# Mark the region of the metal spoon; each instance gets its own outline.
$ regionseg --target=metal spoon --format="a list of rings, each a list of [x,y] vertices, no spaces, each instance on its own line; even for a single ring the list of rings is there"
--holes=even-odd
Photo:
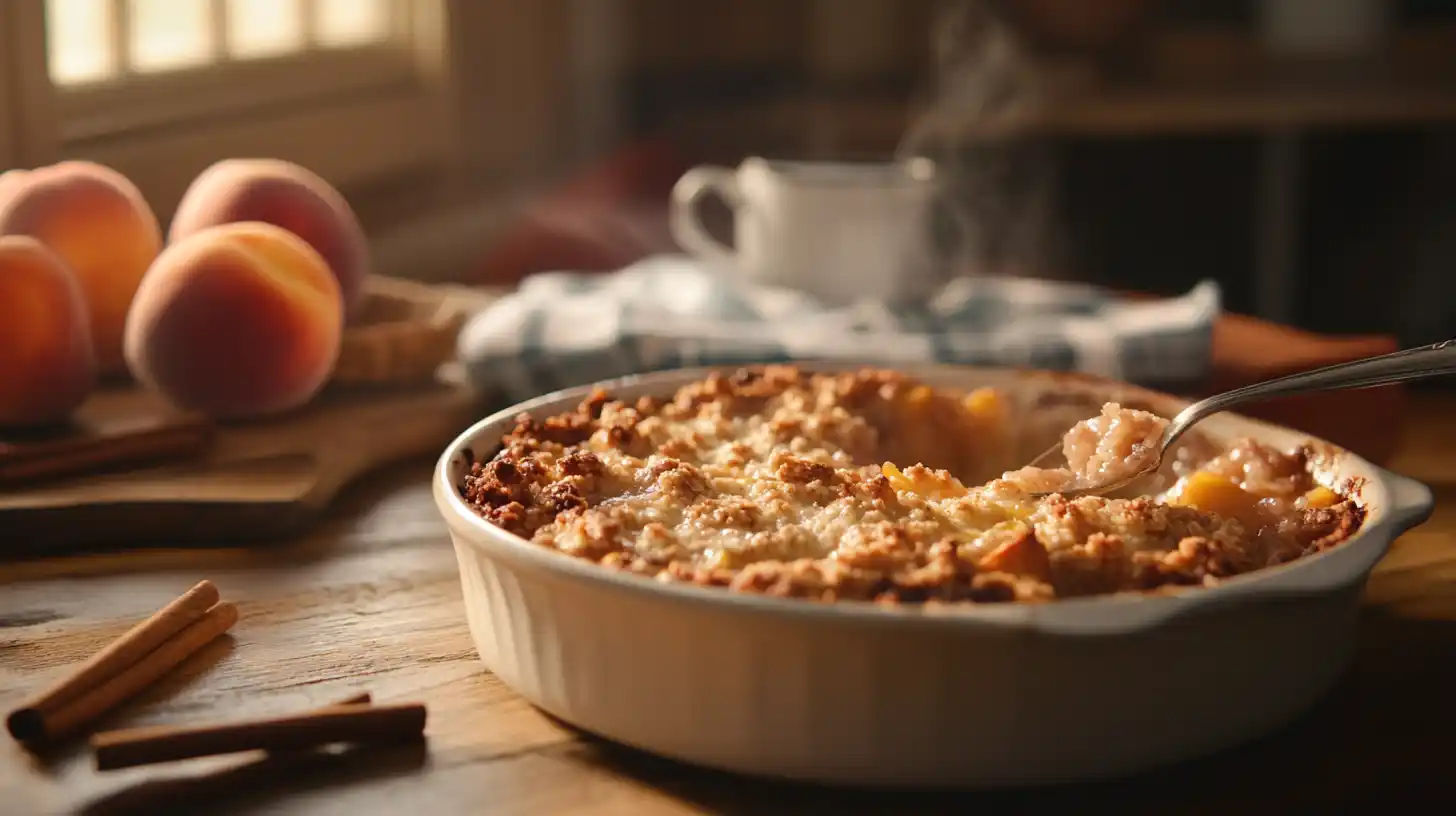
[[[1440,343],[1318,369],[1254,384],[1212,396],[1190,405],[1173,418],[1155,449],[1144,453],[1143,467],[1127,477],[1099,484],[1085,483],[1075,480],[1061,490],[1033,493],[1038,497],[1058,493],[1064,496],[1099,495],[1120,488],[1161,466],[1164,456],[1177,439],[1195,424],[1209,416],[1247,403],[1279,396],[1334,390],[1361,389],[1448,374],[1456,373],[1456,339]],[[1034,459],[1029,467],[1039,466],[1061,454],[1062,446],[1059,442]]]

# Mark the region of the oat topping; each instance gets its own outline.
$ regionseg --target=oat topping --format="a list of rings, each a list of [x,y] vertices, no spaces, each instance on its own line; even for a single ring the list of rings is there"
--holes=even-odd
[[[670,400],[623,401],[595,392],[571,412],[539,420],[522,415],[490,461],[476,462],[461,484],[462,496],[483,518],[534,543],[642,576],[824,601],[852,599],[894,603],[1044,601],[1063,597],[1207,584],[1333,546],[1357,531],[1364,513],[1354,500],[1316,482],[1310,451],[1281,452],[1247,439],[1202,462],[1178,461],[1183,475],[1163,494],[1130,498],[1033,496],[1037,474],[1004,471],[1018,463],[1018,414],[1006,394],[988,388],[966,393],[932,388],[895,372],[872,370],[843,374],[809,374],[791,366],[766,366],[713,375],[679,389]],[[1133,465],[1160,436],[1167,421],[1113,404],[1068,434],[1064,445],[1070,467],[1080,474],[1108,474]]]

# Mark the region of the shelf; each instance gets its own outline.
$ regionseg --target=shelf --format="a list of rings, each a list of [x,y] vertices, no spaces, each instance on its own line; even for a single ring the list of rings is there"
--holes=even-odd
[[[1093,86],[1033,109],[1029,106],[989,122],[959,122],[953,111],[929,114],[920,120],[927,138],[976,140],[1039,135],[1098,138],[1129,138],[1186,135],[1245,134],[1256,135],[1317,130],[1414,127],[1456,122],[1456,88],[1412,85],[1394,82],[1368,82],[1337,85],[1308,83],[1225,85],[1150,84]],[[886,152],[898,144],[921,108],[900,100],[883,99],[787,99],[679,117],[673,125],[714,142],[726,138],[755,147],[761,142],[779,149],[803,149],[831,145],[838,150]]]

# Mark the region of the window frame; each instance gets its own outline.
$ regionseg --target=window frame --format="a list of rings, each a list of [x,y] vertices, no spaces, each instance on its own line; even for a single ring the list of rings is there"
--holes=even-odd
[[[16,118],[12,113],[17,106],[13,101],[14,92],[12,88],[13,72],[7,60],[0,60],[0,173],[11,167],[22,164],[16,130]],[[7,43],[9,30],[7,8],[0,4],[0,43]]]
[[[45,71],[45,44],[31,36],[43,24],[44,0],[20,0],[20,2],[0,3],[0,160],[4,167],[25,167],[40,163],[37,159],[51,155],[46,145],[53,141],[49,78]],[[38,75],[35,70],[37,63],[42,67]]]
[[[163,219],[169,216],[191,180],[203,167],[226,157],[264,155],[302,163],[340,187],[355,187],[448,163],[455,152],[448,26],[453,5],[471,0],[392,0],[396,35],[385,45],[351,49],[322,49],[301,54],[233,61],[168,72],[128,76],[124,81],[55,85],[50,80],[46,58],[45,0],[3,0],[0,11],[0,166],[36,166],[67,158],[87,158],[113,167],[133,179]],[[340,133],[350,134],[347,146],[337,143]]]
[[[121,81],[54,87],[56,114],[63,143],[119,136],[132,131],[177,127],[192,123],[352,95],[394,90],[403,91],[420,90],[409,53],[400,48],[374,47],[356,50],[306,53],[219,64],[149,75],[135,75]]]

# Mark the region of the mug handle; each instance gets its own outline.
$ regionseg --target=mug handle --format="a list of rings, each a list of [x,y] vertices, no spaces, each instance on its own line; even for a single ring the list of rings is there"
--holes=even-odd
[[[717,166],[700,166],[687,171],[673,187],[670,226],[673,238],[682,248],[702,258],[730,262],[736,259],[733,250],[710,235],[698,217],[697,207],[703,197],[715,192],[735,211],[741,200],[735,172],[728,168]]]

